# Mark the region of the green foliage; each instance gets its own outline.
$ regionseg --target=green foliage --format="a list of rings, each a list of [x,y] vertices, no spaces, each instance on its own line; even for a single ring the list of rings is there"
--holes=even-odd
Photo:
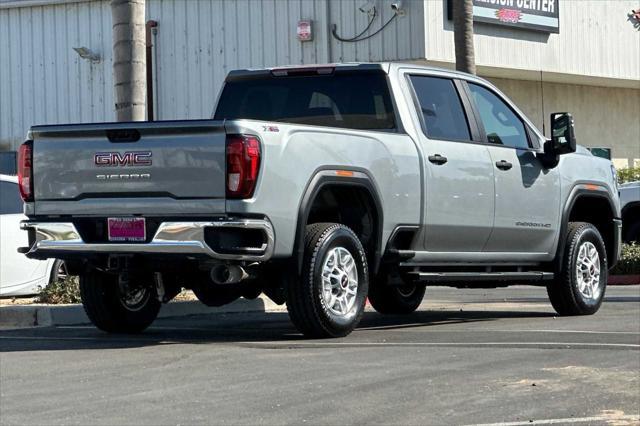
[[[618,178],[619,183],[621,184],[634,181],[640,181],[640,167],[635,167],[633,168],[625,168],[617,170]]]
[[[621,258],[617,264],[610,272],[611,275],[633,275],[640,274],[640,244],[635,244],[623,244]]]
[[[69,276],[62,280],[57,280],[51,283],[41,290],[36,299],[36,303],[53,304],[75,304],[81,302],[78,277]]]

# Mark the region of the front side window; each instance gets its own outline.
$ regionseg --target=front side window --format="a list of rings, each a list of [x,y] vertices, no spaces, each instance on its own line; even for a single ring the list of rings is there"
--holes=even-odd
[[[512,110],[507,104],[496,95],[484,87],[470,83],[469,86],[472,96],[480,115],[487,137],[489,143],[511,147],[529,149],[529,145],[525,127],[522,121]]]
[[[432,139],[457,140],[470,140],[469,128],[459,96],[452,80],[443,78],[414,75],[410,77],[416,94],[424,120],[427,136]]]
[[[21,214],[23,211],[23,204],[19,194],[18,185],[14,183],[10,182],[0,182],[0,214]]]

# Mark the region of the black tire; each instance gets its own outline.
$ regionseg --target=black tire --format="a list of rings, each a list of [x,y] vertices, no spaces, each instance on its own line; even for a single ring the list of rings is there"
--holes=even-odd
[[[640,243],[640,221],[637,221],[628,225],[627,225],[624,233],[625,237],[625,242],[630,243],[634,242],[636,243]]]
[[[156,293],[153,287],[147,287],[142,290],[144,294],[137,303],[128,304],[124,301],[119,288],[117,276],[94,271],[81,275],[79,280],[81,297],[84,309],[91,322],[99,329],[111,333],[139,333],[146,329],[156,318],[160,309],[160,303],[157,299]]]
[[[381,270],[377,277],[372,283],[369,290],[369,301],[372,307],[378,312],[382,314],[409,314],[415,311],[421,304],[425,294],[426,286],[415,283],[406,283],[397,273],[387,271],[386,268]]]
[[[608,266],[605,246],[602,238],[596,227],[591,224],[582,222],[569,223],[563,260],[557,271],[556,280],[547,285],[547,291],[552,305],[558,314],[563,316],[582,315],[590,315],[596,313],[600,307],[604,298],[608,276]],[[593,246],[597,252],[599,270],[599,275],[593,282],[597,285],[590,287],[592,297],[588,297],[581,289],[581,282],[578,272],[578,265],[582,263],[580,257],[583,246],[587,249]],[[595,269],[585,266],[585,276]]]
[[[290,318],[298,330],[307,337],[314,338],[341,337],[348,335],[358,324],[363,314],[368,290],[368,266],[365,252],[360,241],[353,231],[344,225],[332,223],[323,223],[306,226],[305,243],[302,274],[299,281],[290,283],[287,289],[287,306]],[[323,292],[323,269],[325,265],[335,267],[330,274],[340,273],[340,280],[334,276],[328,282],[333,283],[331,291]],[[350,288],[355,282],[358,287]],[[356,271],[355,275],[348,276]],[[353,261],[352,267],[348,266]]]
[[[56,258],[53,265],[51,270],[49,284],[55,283],[56,282],[65,280],[69,276],[68,271],[66,265],[64,261]]]

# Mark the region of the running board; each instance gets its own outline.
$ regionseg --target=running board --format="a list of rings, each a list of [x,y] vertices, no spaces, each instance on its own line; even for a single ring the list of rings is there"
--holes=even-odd
[[[551,280],[554,278],[554,274],[550,272],[427,272],[411,271],[406,274],[420,282],[437,283],[464,282],[481,282],[504,281],[513,281],[517,282],[524,281],[540,281]]]

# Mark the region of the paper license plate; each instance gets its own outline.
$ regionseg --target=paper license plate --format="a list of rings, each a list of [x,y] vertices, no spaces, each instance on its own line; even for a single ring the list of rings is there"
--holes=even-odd
[[[118,242],[126,241],[129,242],[144,242],[146,239],[146,233],[145,218],[108,218],[108,237],[109,241]]]

